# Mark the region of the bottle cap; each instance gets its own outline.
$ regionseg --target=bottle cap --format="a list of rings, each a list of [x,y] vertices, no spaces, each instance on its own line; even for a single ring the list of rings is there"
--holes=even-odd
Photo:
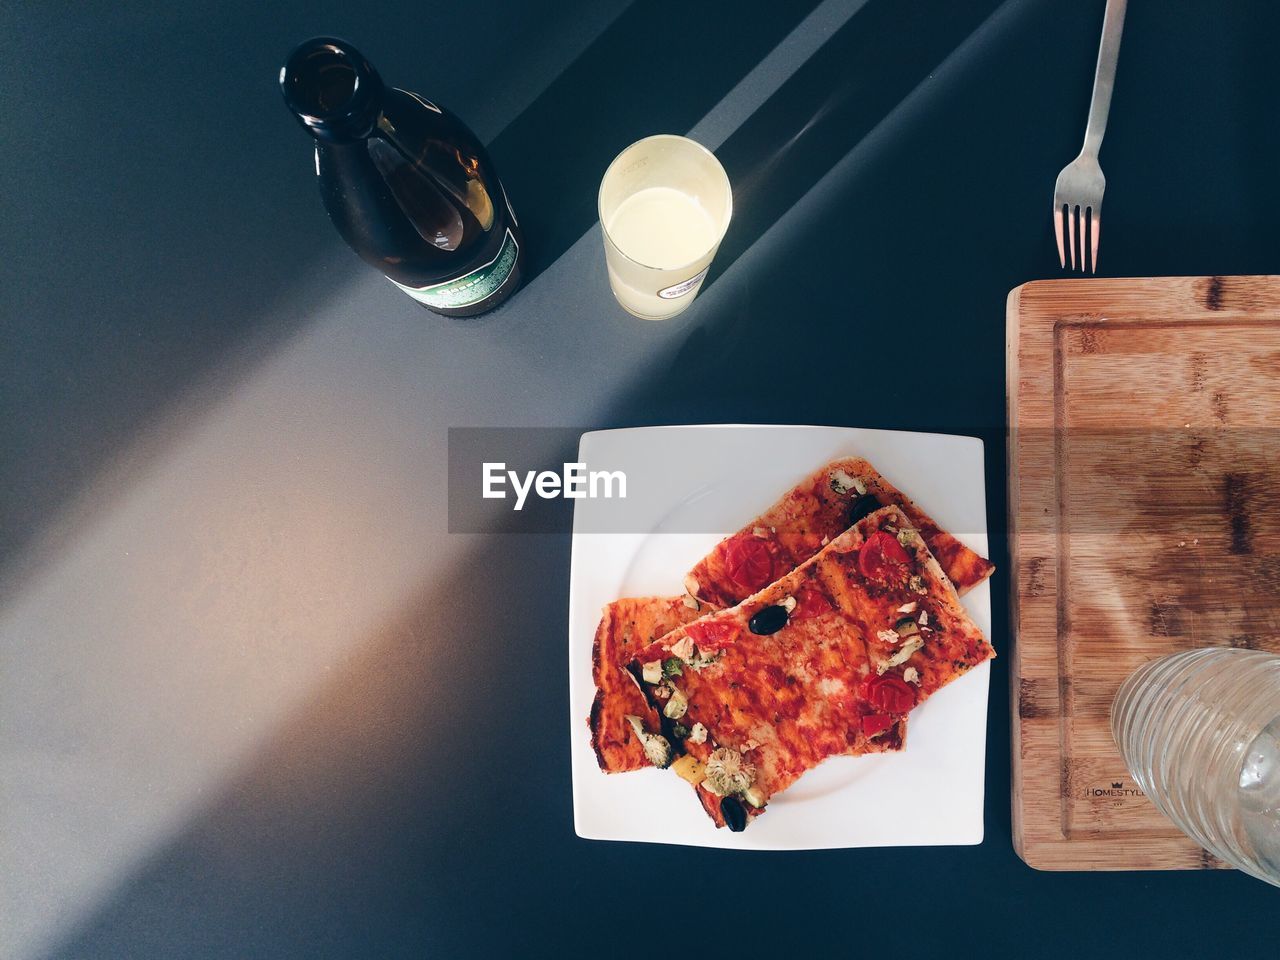
[[[380,113],[383,85],[379,74],[364,56],[346,41],[330,37],[315,37],[300,44],[291,52],[280,72],[280,84],[286,104],[303,126],[317,138],[337,142],[349,142],[368,137]]]

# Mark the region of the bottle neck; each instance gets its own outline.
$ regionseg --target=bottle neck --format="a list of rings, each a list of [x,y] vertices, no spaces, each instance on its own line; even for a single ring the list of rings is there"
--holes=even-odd
[[[373,129],[380,114],[384,87],[379,74],[363,55],[350,44],[332,37],[316,37],[302,43],[291,52],[280,72],[280,84],[286,104],[304,128],[318,139],[338,143],[353,142],[367,137]]]

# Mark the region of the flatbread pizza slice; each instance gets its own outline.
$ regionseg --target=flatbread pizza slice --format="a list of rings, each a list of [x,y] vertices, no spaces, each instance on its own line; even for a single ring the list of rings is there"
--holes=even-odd
[[[900,746],[905,715],[939,689],[995,654],[959,602],[956,590],[903,510],[893,505],[874,512],[831,541],[812,558],[736,606],[684,624],[638,652],[629,667],[652,707],[662,715],[663,733],[675,753],[674,770],[695,785],[704,807],[716,822],[738,830],[803,773],[832,756]]]
[[[638,652],[678,627],[718,610],[687,595],[679,597],[624,598],[605,605],[593,645],[593,674],[596,690],[588,722],[591,733],[591,744],[602,772],[610,773],[627,772],[654,765],[667,766],[674,757],[668,739],[662,736],[664,724],[661,715],[651,706],[627,668]],[[868,744],[871,753],[901,750],[905,742],[905,717],[893,735]],[[673,670],[677,665],[671,660],[666,669]]]
[[[676,628],[715,609],[686,596],[680,597],[645,597],[619,599],[605,606],[593,642],[593,675],[596,691],[589,720],[592,746],[601,769],[609,773],[630,771],[653,765],[666,766],[670,761],[670,749],[651,735],[660,731],[660,715],[649,704],[625,666],[637,652]]]
[[[882,503],[899,504],[936,553],[949,559],[943,565],[956,583],[974,585],[990,574],[993,566],[953,538],[861,458],[847,458],[830,462],[789,491],[746,528],[717,545],[684,580],[689,598],[646,597],[620,600],[605,607],[593,644],[593,673],[597,690],[589,720],[597,761],[604,772],[625,772],[651,765],[644,748],[662,750],[652,736],[660,732],[654,714],[622,671],[637,649],[659,638],[674,627],[733,603],[813,556],[825,543]],[[874,744],[876,752],[902,748],[905,726],[899,737],[882,739]]]
[[[961,595],[989,577],[995,566],[964,545],[951,534],[941,529],[927,514],[862,458],[846,458],[832,461],[804,479],[743,529],[724,540],[691,570],[684,583],[692,595],[722,608],[734,605],[809,559],[851,525],[883,506],[895,505],[903,511]]]
[[[629,772],[651,766],[667,767],[677,758],[671,744],[689,733],[678,724],[667,721],[642,693],[632,674],[626,668],[636,653],[690,619],[717,611],[703,603],[700,613],[691,609],[687,596],[628,598],[609,603],[604,609],[594,642],[593,663],[596,691],[588,721],[591,732],[591,743],[601,770],[607,773]],[[892,729],[883,736],[850,744],[847,753],[876,753],[900,751],[905,747],[907,718],[896,718]],[[718,826],[725,826],[718,799],[700,790],[697,796]],[[669,659],[664,667],[671,672],[680,666]]]

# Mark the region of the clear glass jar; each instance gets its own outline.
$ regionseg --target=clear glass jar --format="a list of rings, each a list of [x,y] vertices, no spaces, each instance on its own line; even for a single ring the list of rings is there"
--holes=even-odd
[[[1208,648],[1177,653],[1147,663],[1126,680],[1116,695],[1111,716],[1112,734],[1133,777],[1153,803],[1183,831],[1219,858],[1258,878],[1280,887],[1280,655],[1232,648]]]

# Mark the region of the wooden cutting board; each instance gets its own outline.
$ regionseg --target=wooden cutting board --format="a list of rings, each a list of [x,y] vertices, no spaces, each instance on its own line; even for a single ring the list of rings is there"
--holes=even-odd
[[[1280,276],[1034,281],[1010,292],[1007,311],[1010,520],[1015,641],[1012,664],[1014,845],[1028,865],[1051,870],[1190,869],[1222,866],[1156,811],[1127,773],[1109,732],[1110,704],[1123,678],[1148,659],[1193,646],[1223,645],[1280,651]]]

